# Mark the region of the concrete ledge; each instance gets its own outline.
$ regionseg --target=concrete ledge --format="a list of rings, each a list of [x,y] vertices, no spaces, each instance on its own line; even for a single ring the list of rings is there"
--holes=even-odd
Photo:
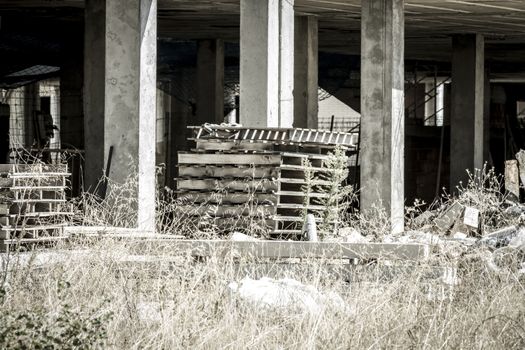
[[[395,244],[373,243],[362,244],[352,243],[312,242],[282,241],[234,241],[212,240],[196,240],[146,239],[142,243],[165,243],[172,252],[184,252],[196,257],[225,256],[229,253],[239,257],[256,258],[314,258],[337,259],[369,259],[410,260],[417,261],[427,259],[430,251],[428,245],[416,244]]]
[[[81,227],[68,227],[64,229],[66,235],[91,238],[137,239],[138,248],[152,248],[158,245],[168,249],[173,253],[183,253],[198,257],[221,256],[232,254],[239,257],[260,258],[314,258],[337,259],[372,259],[407,260],[418,261],[427,259],[430,254],[430,246],[422,244],[376,243],[351,243],[284,241],[273,241],[269,240],[251,241],[205,240],[188,240],[176,235],[163,235],[146,232],[131,228],[126,228],[95,226],[89,227],[83,226]]]

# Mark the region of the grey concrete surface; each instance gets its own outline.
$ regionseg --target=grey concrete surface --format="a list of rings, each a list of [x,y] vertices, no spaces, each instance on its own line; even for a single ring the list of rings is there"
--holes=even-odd
[[[484,38],[480,35],[472,34],[470,35],[457,35],[453,37],[452,74],[451,119],[450,186],[452,190],[462,181],[465,186],[468,180],[467,169],[472,172],[483,167],[484,155],[484,95],[485,79],[484,56]]]
[[[361,111],[362,115],[361,132],[361,208],[363,212],[373,210],[375,206],[384,207],[391,221],[393,234],[404,230],[404,17],[404,0],[370,0],[362,5],[361,54]]]
[[[272,0],[268,1],[252,0],[241,0],[240,35],[240,121],[244,126],[255,127],[291,127],[293,122],[293,68],[294,60],[293,56],[294,40],[293,31],[294,25],[293,0]]]
[[[199,40],[197,52],[197,92],[196,111],[197,117],[194,124],[199,125],[206,123],[222,123],[224,118],[224,42],[218,38],[211,40]]]
[[[156,77],[157,13],[156,0],[143,0],[139,2],[128,0],[94,0],[86,2],[86,46],[85,50],[86,94],[85,102],[86,120],[85,126],[86,138],[86,183],[87,187],[96,185],[106,163],[110,147],[114,147],[109,176],[113,182],[124,183],[132,173],[138,172],[138,179],[136,188],[138,220],[137,224],[140,229],[154,231],[155,185],[155,129],[156,107]]]
[[[295,64],[294,69],[294,121],[293,126],[299,128],[318,128],[318,21],[316,17],[312,16],[295,16],[295,34],[294,43],[295,47],[294,56],[294,60]]]

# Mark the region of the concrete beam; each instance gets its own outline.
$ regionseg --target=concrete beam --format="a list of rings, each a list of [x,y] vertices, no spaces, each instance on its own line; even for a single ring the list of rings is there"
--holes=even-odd
[[[301,128],[318,128],[318,21],[316,16],[297,16],[295,17],[294,60],[295,64],[294,71],[294,127]]]
[[[385,208],[390,221],[393,234],[404,230],[404,0],[370,0],[362,3],[361,52],[361,172],[361,210],[366,213],[378,206]]]
[[[452,64],[451,126],[450,175],[450,185],[452,192],[461,181],[465,186],[468,179],[467,170],[473,172],[475,168],[482,169],[484,160],[484,102],[485,75],[484,62],[484,40],[482,35],[469,34],[454,36],[452,40],[453,51]]]
[[[244,126],[253,127],[291,127],[293,123],[294,37],[294,21],[293,0],[241,0],[240,41],[240,121]]]
[[[197,63],[197,93],[196,110],[197,118],[194,124],[199,125],[207,122],[212,123],[222,123],[224,119],[224,44],[222,40],[218,39],[214,40],[198,40]]]
[[[124,183],[133,172],[139,174],[135,186],[137,205],[137,227],[144,231],[155,231],[155,146],[156,90],[156,61],[157,5],[156,0],[87,0],[85,14],[85,133],[86,155],[86,186],[95,187],[105,166],[110,146],[114,149],[109,176],[110,180],[117,183]]]

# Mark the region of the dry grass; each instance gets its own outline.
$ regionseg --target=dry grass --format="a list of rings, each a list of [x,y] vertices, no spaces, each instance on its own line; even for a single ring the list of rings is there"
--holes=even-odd
[[[293,349],[297,348],[374,349],[410,348],[419,349],[459,348],[464,349],[523,349],[525,345],[525,291],[523,281],[510,272],[504,275],[490,274],[477,259],[462,264],[462,283],[451,290],[440,291],[442,284],[424,278],[432,266],[422,264],[389,278],[382,278],[378,268],[358,270],[349,278],[341,278],[327,273],[325,261],[304,261],[293,271],[280,263],[271,267],[273,277],[292,277],[321,291],[338,293],[349,306],[347,310],[326,307],[318,315],[282,309],[267,309],[232,298],[226,286],[230,281],[238,281],[248,274],[255,278],[264,275],[252,262],[212,258],[206,261],[197,262],[186,256],[174,256],[169,247],[157,246],[146,251],[122,242],[103,241],[79,244],[64,253],[66,258],[45,267],[12,265],[13,269],[6,277],[0,309],[4,326],[7,318],[26,314],[39,313],[42,326],[32,329],[35,334],[47,324],[55,325],[57,317],[65,307],[76,319],[101,321],[103,328],[96,330],[102,347],[125,349],[162,348],[229,349],[250,348]],[[17,338],[16,332],[1,340],[3,347],[19,348],[22,344],[8,342]],[[133,262],[137,254],[160,256],[160,260]],[[35,346],[31,342],[39,337],[24,337],[28,349]],[[86,335],[93,330],[87,326]]]
[[[46,265],[41,263],[41,257],[32,253],[10,255],[9,269],[2,269],[0,295],[0,348],[35,348],[196,349],[241,349],[245,348],[298,349],[326,348],[331,349],[525,349],[525,278],[510,269],[496,274],[486,267],[484,250],[476,250],[454,262],[443,259],[405,266],[402,272],[384,274],[389,262],[381,261],[368,267],[355,268],[351,273],[328,273],[334,269],[333,262],[321,260],[304,260],[295,265],[214,257],[201,262],[184,255],[176,255],[169,246],[150,246],[106,239],[98,242],[79,242],[56,249]],[[290,277],[312,286],[324,293],[336,292],[345,301],[347,308],[325,307],[318,313],[307,313],[292,309],[270,309],[235,298],[227,287],[230,282],[239,281],[246,276],[257,278],[265,276],[278,278]],[[115,187],[107,201],[101,202],[86,195],[79,202],[80,223],[131,226],[135,219],[130,211],[133,182],[130,187]],[[159,197],[157,222],[160,233],[181,233],[194,237],[217,237],[213,227],[204,230],[177,214],[177,206],[183,204],[167,192]],[[365,234],[382,236],[389,224],[380,209],[374,217],[355,216],[348,222]],[[436,266],[459,265],[460,284],[450,288],[437,277],[429,278]],[[25,257],[26,264],[17,264],[19,257]],[[507,266],[518,266],[516,261]],[[335,265],[336,272],[342,265]]]

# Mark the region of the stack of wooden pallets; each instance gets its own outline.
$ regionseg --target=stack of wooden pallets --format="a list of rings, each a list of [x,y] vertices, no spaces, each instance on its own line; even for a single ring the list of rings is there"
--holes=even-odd
[[[194,136],[191,140],[195,142],[195,148],[188,152],[179,152],[178,156],[179,176],[177,180],[177,189],[179,197],[183,203],[180,207],[181,214],[197,218],[202,223],[212,224],[230,230],[239,229],[239,226],[249,226],[253,233],[254,227],[270,234],[270,238],[296,238],[300,235],[305,212],[322,212],[325,208],[321,204],[328,195],[313,188],[308,195],[303,189],[306,184],[305,175],[307,171],[314,174],[331,172],[325,166],[325,162],[329,157],[328,153],[338,147],[350,151],[355,148],[356,136],[348,133],[301,129],[263,128],[259,129],[238,127],[204,125],[200,127],[192,127]]]
[[[63,229],[72,213],[72,207],[67,202],[65,194],[69,173],[66,165],[26,164],[0,164],[0,249],[5,250],[14,245],[29,243],[39,243],[56,241],[64,238]]]

